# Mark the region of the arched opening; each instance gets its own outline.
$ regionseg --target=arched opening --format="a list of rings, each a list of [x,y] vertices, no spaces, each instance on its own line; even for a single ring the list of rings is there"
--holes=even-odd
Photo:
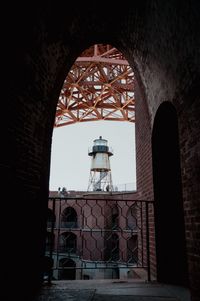
[[[68,208],[65,208],[62,214],[61,219],[61,227],[66,228],[76,228],[77,226],[77,214],[75,209],[71,207],[66,207]]]
[[[119,224],[118,225],[119,221],[119,211],[116,205],[113,207],[112,206],[111,213],[112,211],[111,220],[111,227],[113,230],[118,228]]]
[[[91,171],[90,166],[90,160],[86,152],[91,145],[91,141],[96,138],[97,132],[109,142],[116,153],[112,158],[111,166],[113,187],[112,190],[119,191],[135,191],[136,187],[135,148],[135,99],[134,94],[135,90],[135,77],[132,69],[122,53],[112,46],[105,44],[95,44],[84,50],[80,55],[65,78],[58,100],[55,118],[53,136],[53,144],[51,160],[50,187],[51,192],[62,184],[67,186],[68,192],[73,191],[86,191],[87,189]],[[78,139],[73,139],[73,143],[68,143],[71,137],[78,136]],[[100,179],[105,177],[105,171],[102,171]],[[69,139],[62,139],[67,136]],[[132,164],[127,163],[131,160]],[[126,150],[126,156],[123,155]]]
[[[132,230],[136,230],[137,226],[137,209],[134,205],[132,206],[128,209],[127,216],[127,229]]]
[[[157,278],[159,282],[169,283],[173,284],[184,285],[188,284],[187,264],[185,234],[184,219],[182,191],[179,146],[178,122],[176,110],[172,104],[168,102],[164,102],[159,108],[156,114],[153,127],[152,142],[153,170],[153,175],[155,202],[155,231],[156,243],[157,265]]]
[[[124,179],[129,174],[131,174],[130,180],[122,182],[114,181],[112,192],[135,192],[136,183],[135,183],[135,136],[134,132],[135,118],[135,77],[132,69],[122,53],[110,45],[99,44],[91,47],[84,52],[77,58],[76,62],[69,72],[62,87],[57,106],[54,126],[57,132],[62,131],[64,127],[67,129],[66,133],[69,140],[71,135],[67,131],[74,128],[75,122],[80,127],[89,130],[96,121],[95,136],[97,131],[101,131],[101,123],[107,123],[103,129],[107,138],[109,126],[112,125],[111,130],[110,137],[116,141],[117,147],[113,146],[116,152],[120,150],[122,160],[116,156],[115,166],[117,167],[113,178],[124,175]],[[73,196],[77,196],[86,189],[79,190],[78,180],[85,181],[88,175],[89,180],[89,170],[93,172],[94,166],[97,173],[100,169],[100,177],[95,183],[103,182],[106,173],[110,172],[110,165],[113,172],[112,162],[108,164],[109,155],[106,157],[105,152],[111,153],[110,146],[104,145],[94,145],[94,151],[99,150],[101,155],[98,158],[107,158],[102,165],[102,161],[97,159],[95,152],[95,164],[85,172],[81,171],[82,166],[88,161],[86,156],[87,154],[82,152],[85,141],[82,142],[83,135],[79,133],[77,139],[73,139],[74,146],[73,155],[69,155],[70,142],[64,152],[65,157],[62,161],[59,157],[64,173],[64,179],[68,181],[66,185],[69,199],[63,200],[64,211],[60,210],[61,214],[61,222],[60,224],[62,228],[77,228],[77,214],[73,207],[69,207],[65,208],[66,205],[78,208],[79,220],[79,228],[82,226],[80,221],[85,220],[85,229],[83,229],[85,244],[82,244],[78,234],[78,243],[76,243],[76,236],[69,232],[63,233],[60,237],[60,252],[74,253],[77,246],[77,253],[85,259],[93,261],[97,258],[96,254],[100,254],[98,258],[102,259],[106,261],[117,261],[120,259],[126,259],[126,250],[120,249],[119,255],[119,236],[117,236],[119,225],[126,228],[125,216],[122,217],[122,211],[126,214],[126,209],[122,209],[126,205],[113,207],[110,203],[106,202],[104,206],[96,204],[98,206],[92,206],[90,201],[79,203],[77,199],[71,202]],[[70,182],[75,175],[74,189],[72,189]],[[87,218],[82,214],[86,211],[84,207],[89,208]],[[110,189],[97,190],[109,193]],[[70,169],[70,164],[72,164],[72,169],[67,177],[67,173]],[[81,151],[78,156],[74,154],[77,150]],[[63,138],[60,148],[63,152]],[[122,128],[122,132],[118,130],[117,125]],[[99,136],[98,143],[102,140],[102,136]],[[77,229],[70,230],[76,234]],[[125,146],[124,139],[129,141]],[[124,161],[127,165],[127,169],[124,168]],[[118,262],[114,262],[114,266],[118,266]],[[78,168],[74,165],[79,161]],[[126,249],[126,241],[124,238],[124,245]],[[56,169],[60,171],[61,169],[56,166]],[[132,174],[128,173],[132,168]],[[98,219],[95,217],[101,213]],[[109,213],[106,208],[108,204]],[[128,225],[131,227],[131,220]],[[89,124],[89,120],[94,122]],[[91,136],[90,139],[97,138]],[[67,163],[66,168],[63,166]],[[114,274],[118,275],[119,271]],[[69,126],[73,123],[73,127]]]
[[[59,261],[59,266],[63,268],[63,269],[60,270],[59,275],[59,279],[62,280],[75,280],[76,278],[76,264],[72,259],[64,258]]]
[[[60,239],[60,251],[66,253],[64,252],[71,254],[72,252],[72,254],[76,253],[77,247],[77,238],[75,234],[70,232],[65,232],[61,234]]]

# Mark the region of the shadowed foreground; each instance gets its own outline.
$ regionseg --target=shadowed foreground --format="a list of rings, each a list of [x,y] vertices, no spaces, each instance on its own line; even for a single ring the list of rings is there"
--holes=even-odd
[[[180,287],[161,284],[151,283],[124,281],[100,280],[89,280],[85,281],[83,280],[81,281],[54,281],[51,286],[44,285],[44,286],[40,294],[35,300],[36,301],[81,301],[191,301],[189,292],[187,289]]]

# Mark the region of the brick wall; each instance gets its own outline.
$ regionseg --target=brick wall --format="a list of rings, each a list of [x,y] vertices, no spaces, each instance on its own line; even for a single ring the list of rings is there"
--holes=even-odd
[[[199,119],[200,113],[200,101],[199,96],[194,94],[196,89],[193,87],[190,97],[190,104],[185,111],[180,113],[180,131],[181,139],[180,144],[181,150],[183,194],[184,203],[185,219],[186,235],[188,260],[190,284],[194,292],[194,296],[196,295],[193,300],[198,301],[198,297],[200,294],[200,223],[200,204],[199,200],[200,190],[200,137],[199,133],[200,123]]]
[[[136,118],[143,116],[141,123],[136,130],[138,187],[147,199],[152,197],[150,171],[151,152],[149,153],[150,134],[155,114],[160,103],[167,100],[174,103],[178,112],[180,127],[180,139],[183,181],[183,190],[189,263],[189,274],[193,300],[199,300],[199,275],[200,267],[199,244],[200,239],[199,216],[199,127],[199,99],[200,67],[199,54],[200,34],[199,1],[178,1],[169,1],[165,3],[150,0],[114,8],[115,12],[100,6],[98,11],[94,3],[88,7],[84,5],[77,11],[75,2],[71,9],[61,9],[57,3],[39,7],[34,1],[29,1],[29,6],[17,4],[12,9],[4,7],[5,25],[5,33],[2,37],[3,62],[2,71],[4,82],[3,87],[6,97],[0,106],[5,118],[1,120],[1,140],[3,144],[0,164],[3,190],[4,210],[15,225],[22,229],[27,225],[30,235],[25,237],[23,232],[18,232],[17,243],[21,248],[16,251],[15,271],[19,270],[30,278],[24,276],[24,299],[28,300],[32,291],[40,284],[40,270],[44,236],[44,218],[47,205],[51,141],[56,104],[63,81],[70,67],[80,52],[92,44],[99,42],[113,44],[126,53],[130,63],[140,75],[145,96],[139,97]],[[4,235],[5,259],[13,257],[10,235],[13,231],[12,225],[7,225]],[[8,282],[12,262],[6,259],[5,274]],[[17,289],[15,295],[22,294],[19,288],[20,281],[16,278],[15,286]],[[30,275],[28,264],[31,257],[32,263],[32,272]],[[148,110],[141,102],[145,99]],[[140,136],[141,142],[137,141]]]

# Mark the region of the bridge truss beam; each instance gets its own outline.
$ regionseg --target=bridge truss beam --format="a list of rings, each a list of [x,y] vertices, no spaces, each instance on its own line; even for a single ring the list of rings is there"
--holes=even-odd
[[[55,123],[55,127],[58,127],[80,122],[103,120],[126,121],[135,122],[135,109],[134,86],[134,74],[126,59],[123,56],[117,49],[109,45],[98,44],[91,47],[83,52],[77,59],[68,74],[64,82],[59,98],[56,111]]]

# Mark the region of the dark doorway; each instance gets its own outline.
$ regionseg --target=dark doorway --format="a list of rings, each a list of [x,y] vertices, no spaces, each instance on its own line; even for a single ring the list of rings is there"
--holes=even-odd
[[[73,260],[66,258],[64,258],[60,260],[59,265],[60,267],[64,267],[62,268],[64,269],[60,270],[59,279],[62,280],[62,279],[65,280],[75,280],[76,278],[76,264]]]
[[[77,250],[77,238],[75,234],[70,232],[65,232],[60,235],[60,251],[62,252],[66,252],[70,254],[75,254]]]
[[[119,214],[117,206],[114,206],[112,209],[111,224],[113,225],[111,226],[113,230],[118,228],[118,224]]]
[[[65,227],[68,228],[76,228],[77,226],[77,214],[75,209],[71,207],[67,207],[62,214],[61,221],[61,226],[65,228]]]
[[[137,263],[138,261],[138,242],[137,235],[134,235],[128,239],[127,242],[127,259],[128,263]]]
[[[114,261],[120,260],[119,259],[119,238],[117,234],[112,234],[111,239],[111,246],[110,259]]]
[[[119,279],[120,277],[119,268],[113,268],[112,271],[112,279]]]
[[[176,111],[173,105],[168,102],[164,102],[159,108],[156,114],[153,128],[152,141],[153,173],[154,188],[155,208],[155,230],[156,242],[157,264],[157,278],[159,282],[169,283],[174,284],[188,286],[188,281],[186,247],[185,236],[184,217],[182,193],[180,159],[179,146],[178,121]]]

